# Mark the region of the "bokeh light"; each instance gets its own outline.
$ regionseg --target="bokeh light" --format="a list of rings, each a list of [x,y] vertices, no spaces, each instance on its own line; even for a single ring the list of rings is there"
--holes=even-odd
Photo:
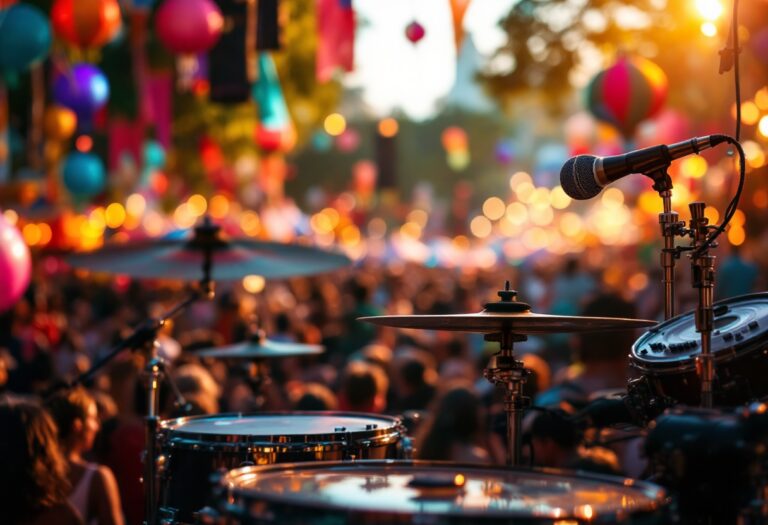
[[[493,221],[497,220],[504,216],[506,210],[506,206],[503,200],[498,197],[491,197],[486,199],[482,206],[483,214],[489,219]]]
[[[242,279],[242,285],[244,290],[249,293],[253,294],[257,294],[264,290],[266,283],[265,278],[259,275],[248,275]]]
[[[324,128],[327,134],[333,136],[338,136],[342,134],[345,130],[347,125],[346,120],[341,114],[337,113],[332,113],[325,118],[324,123]]]

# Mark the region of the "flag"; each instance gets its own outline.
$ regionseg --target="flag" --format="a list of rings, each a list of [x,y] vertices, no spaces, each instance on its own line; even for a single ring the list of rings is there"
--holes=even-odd
[[[317,0],[316,8],[318,45],[316,60],[316,77],[318,81],[325,82],[330,81],[337,67],[348,72],[353,70],[354,64],[354,50],[355,18],[351,0]]]
[[[457,55],[459,54],[463,41],[464,35],[463,20],[470,2],[470,0],[449,0],[451,9],[454,31],[455,46]]]

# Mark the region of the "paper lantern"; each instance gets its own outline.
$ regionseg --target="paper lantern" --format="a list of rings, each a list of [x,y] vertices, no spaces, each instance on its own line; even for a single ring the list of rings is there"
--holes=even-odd
[[[31,261],[29,249],[25,243],[18,229],[7,221],[1,212],[0,214],[0,313],[10,309],[22,296],[29,284],[31,273]]]
[[[425,35],[425,30],[423,26],[416,21],[412,21],[405,29],[405,34],[409,41],[414,44],[418,43]]]
[[[59,75],[54,84],[53,95],[57,103],[70,109],[77,115],[78,121],[82,124],[90,122],[94,114],[105,105],[109,97],[109,85],[107,79],[100,69],[88,63],[74,64],[70,72]]]
[[[0,11],[0,72],[22,72],[35,63],[44,59],[48,54],[52,39],[48,20],[43,12],[36,7],[26,4],[16,4]]]
[[[666,98],[668,85],[666,75],[657,65],[646,59],[638,57],[622,57],[611,67],[598,73],[589,84],[586,92],[588,108],[595,117],[616,127],[626,139],[632,138],[639,122],[655,115],[661,108]]]
[[[117,33],[120,28],[121,22],[120,8],[117,0],[56,0],[51,9],[51,19],[54,30],[58,37],[72,45],[79,48],[99,47],[110,41]]]
[[[194,54],[206,52],[215,45],[218,40],[222,30],[224,21],[219,7],[211,0],[165,0],[157,10],[155,23],[157,35],[164,46],[174,53],[185,54]]]
[[[77,197],[91,197],[96,195],[103,191],[106,179],[104,165],[99,157],[91,153],[73,152],[65,158],[62,169],[63,182],[68,191]]]

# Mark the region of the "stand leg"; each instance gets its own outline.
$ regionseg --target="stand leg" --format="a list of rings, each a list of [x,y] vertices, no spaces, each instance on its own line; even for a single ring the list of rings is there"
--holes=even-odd
[[[508,388],[506,392],[505,407],[507,418],[507,465],[512,466],[517,466],[522,464],[522,418],[524,409],[524,405],[522,393],[524,378],[521,380],[513,381],[508,384]]]
[[[159,419],[157,415],[158,411],[159,383],[162,371],[162,364],[156,356],[156,349],[153,343],[152,357],[147,365],[148,376],[148,404],[145,429],[145,442],[144,473],[145,519],[145,525],[157,525],[157,459],[158,455],[157,444],[158,425]]]

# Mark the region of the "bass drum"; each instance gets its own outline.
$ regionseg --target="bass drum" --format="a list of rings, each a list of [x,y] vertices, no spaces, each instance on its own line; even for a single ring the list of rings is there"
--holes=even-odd
[[[734,406],[765,397],[768,393],[768,356],[768,293],[758,293],[728,299],[714,303],[714,326],[711,338],[711,350],[715,359],[714,404],[718,406]],[[657,414],[666,406],[677,404],[696,406],[700,404],[700,383],[696,368],[696,360],[701,351],[700,335],[695,329],[694,313],[690,312],[661,323],[640,337],[633,345],[630,356],[631,366],[640,373],[641,378],[630,383],[630,393],[646,399],[643,403],[657,406]]]
[[[589,523],[644,524],[669,523],[668,504],[665,490],[653,484],[615,477],[568,473],[552,470],[530,470],[425,461],[354,461],[356,462],[314,463],[241,468],[229,472],[222,481],[221,509],[231,522],[241,525],[352,525],[417,524],[440,525],[500,524],[566,524]]]
[[[285,412],[287,413],[231,414],[183,418],[167,421],[162,424],[163,453],[161,458],[160,493],[160,516],[171,522],[194,523],[196,511],[212,504],[212,474],[243,466],[310,461],[405,458],[408,453],[404,430],[398,418],[360,413],[326,412]]]

